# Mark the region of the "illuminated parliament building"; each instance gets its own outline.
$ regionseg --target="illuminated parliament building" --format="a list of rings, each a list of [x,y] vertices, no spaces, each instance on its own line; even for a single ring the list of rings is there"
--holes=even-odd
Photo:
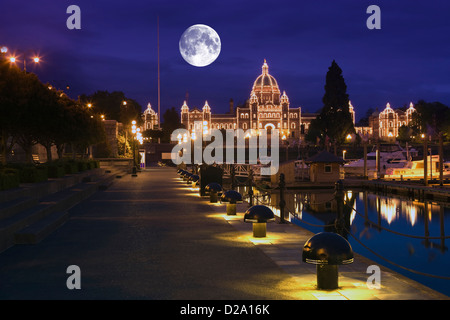
[[[281,138],[295,144],[302,140],[307,132],[311,122],[319,113],[302,113],[301,107],[291,107],[286,91],[282,93],[275,78],[270,74],[267,62],[264,60],[262,67],[262,72],[254,81],[248,102],[245,106],[234,107],[233,100],[230,100],[229,112],[222,114],[213,114],[207,100],[201,110],[194,106],[191,110],[185,100],[181,108],[181,122],[190,132],[198,130],[202,131],[214,129],[244,129],[242,130],[254,129],[257,133],[259,129],[278,129]],[[398,134],[398,129],[403,125],[408,125],[412,120],[412,115],[416,111],[412,103],[407,110],[397,109],[392,109],[389,102],[383,111],[373,113],[369,118],[369,125],[364,127],[355,127],[357,134],[371,138],[379,138],[384,139],[395,138]],[[150,104],[144,113],[145,129],[154,128],[157,123],[157,115],[151,108]],[[355,125],[355,111],[350,101],[349,110]]]
[[[287,140],[298,141],[307,131],[311,121],[318,115],[314,113],[302,114],[301,107],[291,107],[289,99],[285,91],[282,95],[276,79],[269,72],[268,64],[265,60],[262,67],[262,73],[258,76],[254,82],[248,103],[245,107],[240,107],[234,108],[234,103],[230,99],[230,108],[228,113],[222,114],[215,114],[211,113],[211,108],[206,101],[201,110],[195,107],[190,109],[185,100],[181,110],[181,121],[187,130],[236,129],[242,129],[246,131],[253,128],[257,133],[257,129],[265,129],[269,131],[272,129],[278,129],[282,138]],[[200,125],[202,128],[195,128],[194,125]]]

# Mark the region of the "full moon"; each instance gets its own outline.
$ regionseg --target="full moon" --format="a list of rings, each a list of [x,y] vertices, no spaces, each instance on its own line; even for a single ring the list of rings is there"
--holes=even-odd
[[[200,24],[196,24],[185,30],[180,39],[179,44],[179,49],[181,54],[185,61],[194,66],[201,67],[207,66],[216,60],[220,53],[221,47],[221,43],[220,38],[216,31],[207,25]]]

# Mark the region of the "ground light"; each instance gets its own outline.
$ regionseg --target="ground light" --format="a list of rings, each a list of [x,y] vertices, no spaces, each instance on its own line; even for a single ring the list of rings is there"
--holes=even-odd
[[[241,203],[243,202],[242,195],[238,192],[234,190],[229,190],[222,194],[221,198],[221,202],[226,204],[227,211],[227,215],[236,215],[236,205],[237,203]]]
[[[214,183],[209,183],[205,188],[205,194],[210,196],[210,203],[217,203],[219,195],[221,195],[222,191],[223,191],[222,186],[218,183],[212,182]]]
[[[337,289],[338,287],[338,265],[344,265],[353,263],[354,258],[351,246],[347,240],[338,234],[330,232],[321,232],[308,239],[303,247],[302,258],[303,262],[317,265],[317,285],[318,289],[328,290]]]
[[[262,238],[266,237],[266,228],[267,222],[271,222],[275,220],[275,216],[272,210],[266,206],[262,205],[256,205],[249,208],[245,213],[244,218],[244,222],[248,222],[253,223],[253,236],[256,238]]]

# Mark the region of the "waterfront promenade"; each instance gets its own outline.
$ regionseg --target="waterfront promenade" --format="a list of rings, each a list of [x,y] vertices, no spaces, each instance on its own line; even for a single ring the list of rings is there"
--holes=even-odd
[[[330,291],[316,290],[316,266],[301,262],[303,244],[314,234],[293,224],[270,223],[267,227],[267,238],[259,239],[252,238],[252,225],[242,221],[243,214],[248,206],[245,202],[237,206],[237,215],[233,217],[226,216],[225,205],[211,205],[207,198],[202,198],[179,179],[174,168],[151,167],[134,177],[128,174],[117,180],[107,189],[96,193],[69,210],[69,218],[65,224],[39,243],[34,245],[16,245],[0,254],[0,299],[94,299],[205,300],[311,300],[326,299],[339,300],[406,299],[435,300],[449,298],[420,284],[381,266],[381,289],[369,289],[366,284],[368,276],[367,267],[375,263],[357,255],[353,264],[339,267],[339,289]],[[81,271],[81,289],[69,290],[65,284],[69,275],[65,272],[69,265],[78,265]]]

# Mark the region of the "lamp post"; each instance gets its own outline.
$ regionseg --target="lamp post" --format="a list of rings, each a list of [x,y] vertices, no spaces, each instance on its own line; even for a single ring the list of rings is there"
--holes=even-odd
[[[427,164],[427,156],[428,152],[427,139],[428,138],[426,134],[424,132],[421,136],[423,140],[423,155],[424,167],[424,185],[427,186],[428,186],[428,181]]]
[[[136,176],[136,171],[135,154],[135,135],[137,132],[136,122],[134,119],[132,122],[132,135],[133,133],[132,142],[133,159],[132,174],[134,176]]]
[[[36,55],[28,56],[28,53],[32,51],[30,49],[23,54],[23,69],[25,73],[26,71],[26,65],[27,59],[30,59],[30,57],[35,64],[36,64],[40,62],[40,58]],[[9,58],[9,60],[11,63],[15,63],[17,62],[17,58],[16,56],[12,54]],[[7,47],[3,47],[0,49],[1,53],[5,54],[8,52],[8,48]]]

